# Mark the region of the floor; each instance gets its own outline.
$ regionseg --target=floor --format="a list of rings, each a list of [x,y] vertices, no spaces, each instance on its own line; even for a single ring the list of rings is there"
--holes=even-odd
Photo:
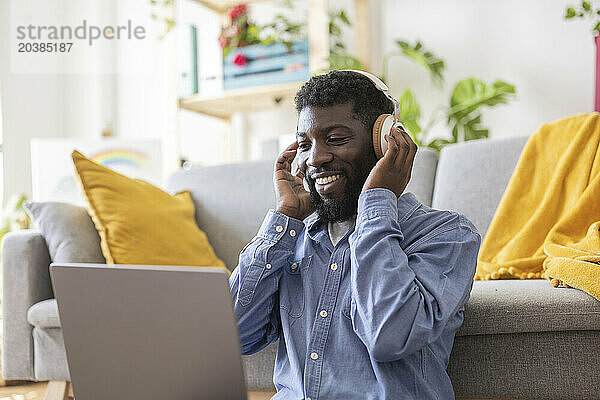
[[[43,382],[41,383],[37,383],[20,386],[12,386],[0,387],[0,400],[27,400],[36,399],[43,400],[47,383]],[[270,392],[250,392],[248,396],[248,400],[269,400],[274,393]]]
[[[43,382],[28,385],[18,386],[10,386],[0,387],[0,400],[18,400],[43,399],[47,383]]]

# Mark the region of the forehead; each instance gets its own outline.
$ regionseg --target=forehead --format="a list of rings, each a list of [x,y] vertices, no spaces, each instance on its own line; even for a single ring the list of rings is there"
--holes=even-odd
[[[329,107],[318,107],[308,106],[303,108],[299,114],[297,132],[300,137],[306,134],[317,134],[325,132],[329,128],[335,125],[342,125],[348,127],[350,130],[358,132],[364,130],[364,125],[352,114],[352,103],[348,103]]]

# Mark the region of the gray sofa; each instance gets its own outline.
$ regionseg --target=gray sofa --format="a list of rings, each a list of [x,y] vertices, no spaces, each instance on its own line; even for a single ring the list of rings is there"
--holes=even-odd
[[[506,280],[501,281],[475,281],[470,299],[466,306],[464,323],[457,334],[448,369],[457,397],[479,397],[517,399],[600,399],[600,302],[578,289],[552,288],[547,280]],[[8,234],[2,244],[4,290],[3,317],[2,373],[5,379],[46,380],[70,380],[57,310],[48,274],[50,258],[45,240],[38,231],[29,230]],[[501,140],[483,140],[448,146],[439,154],[423,147],[418,151],[411,181],[407,188],[423,203],[441,209],[451,209],[466,215],[484,236],[527,138],[512,138]],[[256,233],[268,209],[273,207],[275,197],[272,185],[272,161],[176,171],[170,178],[168,186],[172,192],[190,188],[196,205],[197,224],[206,232],[216,252],[231,270],[236,266],[239,251]],[[271,345],[262,351],[244,360],[249,390],[273,390],[272,375],[276,345]]]

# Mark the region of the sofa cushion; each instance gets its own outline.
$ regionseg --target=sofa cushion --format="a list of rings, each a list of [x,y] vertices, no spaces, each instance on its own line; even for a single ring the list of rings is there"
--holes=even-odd
[[[37,303],[30,307],[27,313],[27,319],[30,324],[35,327],[46,328],[61,328],[56,299],[48,299]]]
[[[70,376],[63,337],[62,330],[58,328],[47,328],[35,327],[33,330],[35,367],[34,365],[35,380],[39,381],[56,380],[61,380],[70,381]]]
[[[522,150],[528,138],[524,137],[496,140],[475,140],[445,147],[441,150],[437,170],[432,203],[433,208],[452,210],[465,215],[476,227],[483,238],[488,228],[497,207],[513,172]]]
[[[578,289],[560,287],[554,289],[546,279],[533,279],[531,280],[503,280],[475,281],[469,300],[465,306],[464,323],[458,331],[456,336],[534,332],[569,331],[600,331],[600,303],[590,295]]]
[[[26,211],[39,229],[47,244],[51,260],[55,262],[73,263],[77,262],[100,263],[105,263],[100,246],[100,238],[89,215],[85,208],[66,203],[56,202],[38,202],[26,201],[23,206]]]
[[[419,147],[414,161],[411,178],[404,192],[412,192],[418,200],[425,205],[431,206],[438,159],[438,155],[437,151],[426,147]]]
[[[197,226],[194,217],[194,205],[189,192],[186,191],[172,195],[144,181],[127,177],[88,159],[75,150],[72,155],[76,171],[89,206],[88,211],[100,236],[102,252],[108,264],[138,264],[159,265],[212,266],[224,267],[224,263],[216,256],[205,234]]]
[[[588,400],[598,400],[600,391],[600,369],[597,352],[600,347],[600,331],[564,331],[557,332],[515,333],[509,334],[460,336],[456,337],[448,365],[448,372],[457,398],[484,399]]]

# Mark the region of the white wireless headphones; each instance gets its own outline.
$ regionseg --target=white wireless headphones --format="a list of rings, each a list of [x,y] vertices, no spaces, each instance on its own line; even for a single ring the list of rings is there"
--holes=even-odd
[[[376,120],[372,129],[372,139],[375,153],[378,159],[383,157],[388,147],[387,142],[384,138],[385,133],[388,133],[394,127],[399,126],[406,131],[400,120],[401,107],[399,101],[389,94],[389,89],[386,84],[373,74],[364,71],[356,70],[339,70],[342,71],[347,71],[360,74],[368,78],[372,81],[376,88],[383,92],[383,93],[394,105],[394,109],[393,114],[381,114]]]

